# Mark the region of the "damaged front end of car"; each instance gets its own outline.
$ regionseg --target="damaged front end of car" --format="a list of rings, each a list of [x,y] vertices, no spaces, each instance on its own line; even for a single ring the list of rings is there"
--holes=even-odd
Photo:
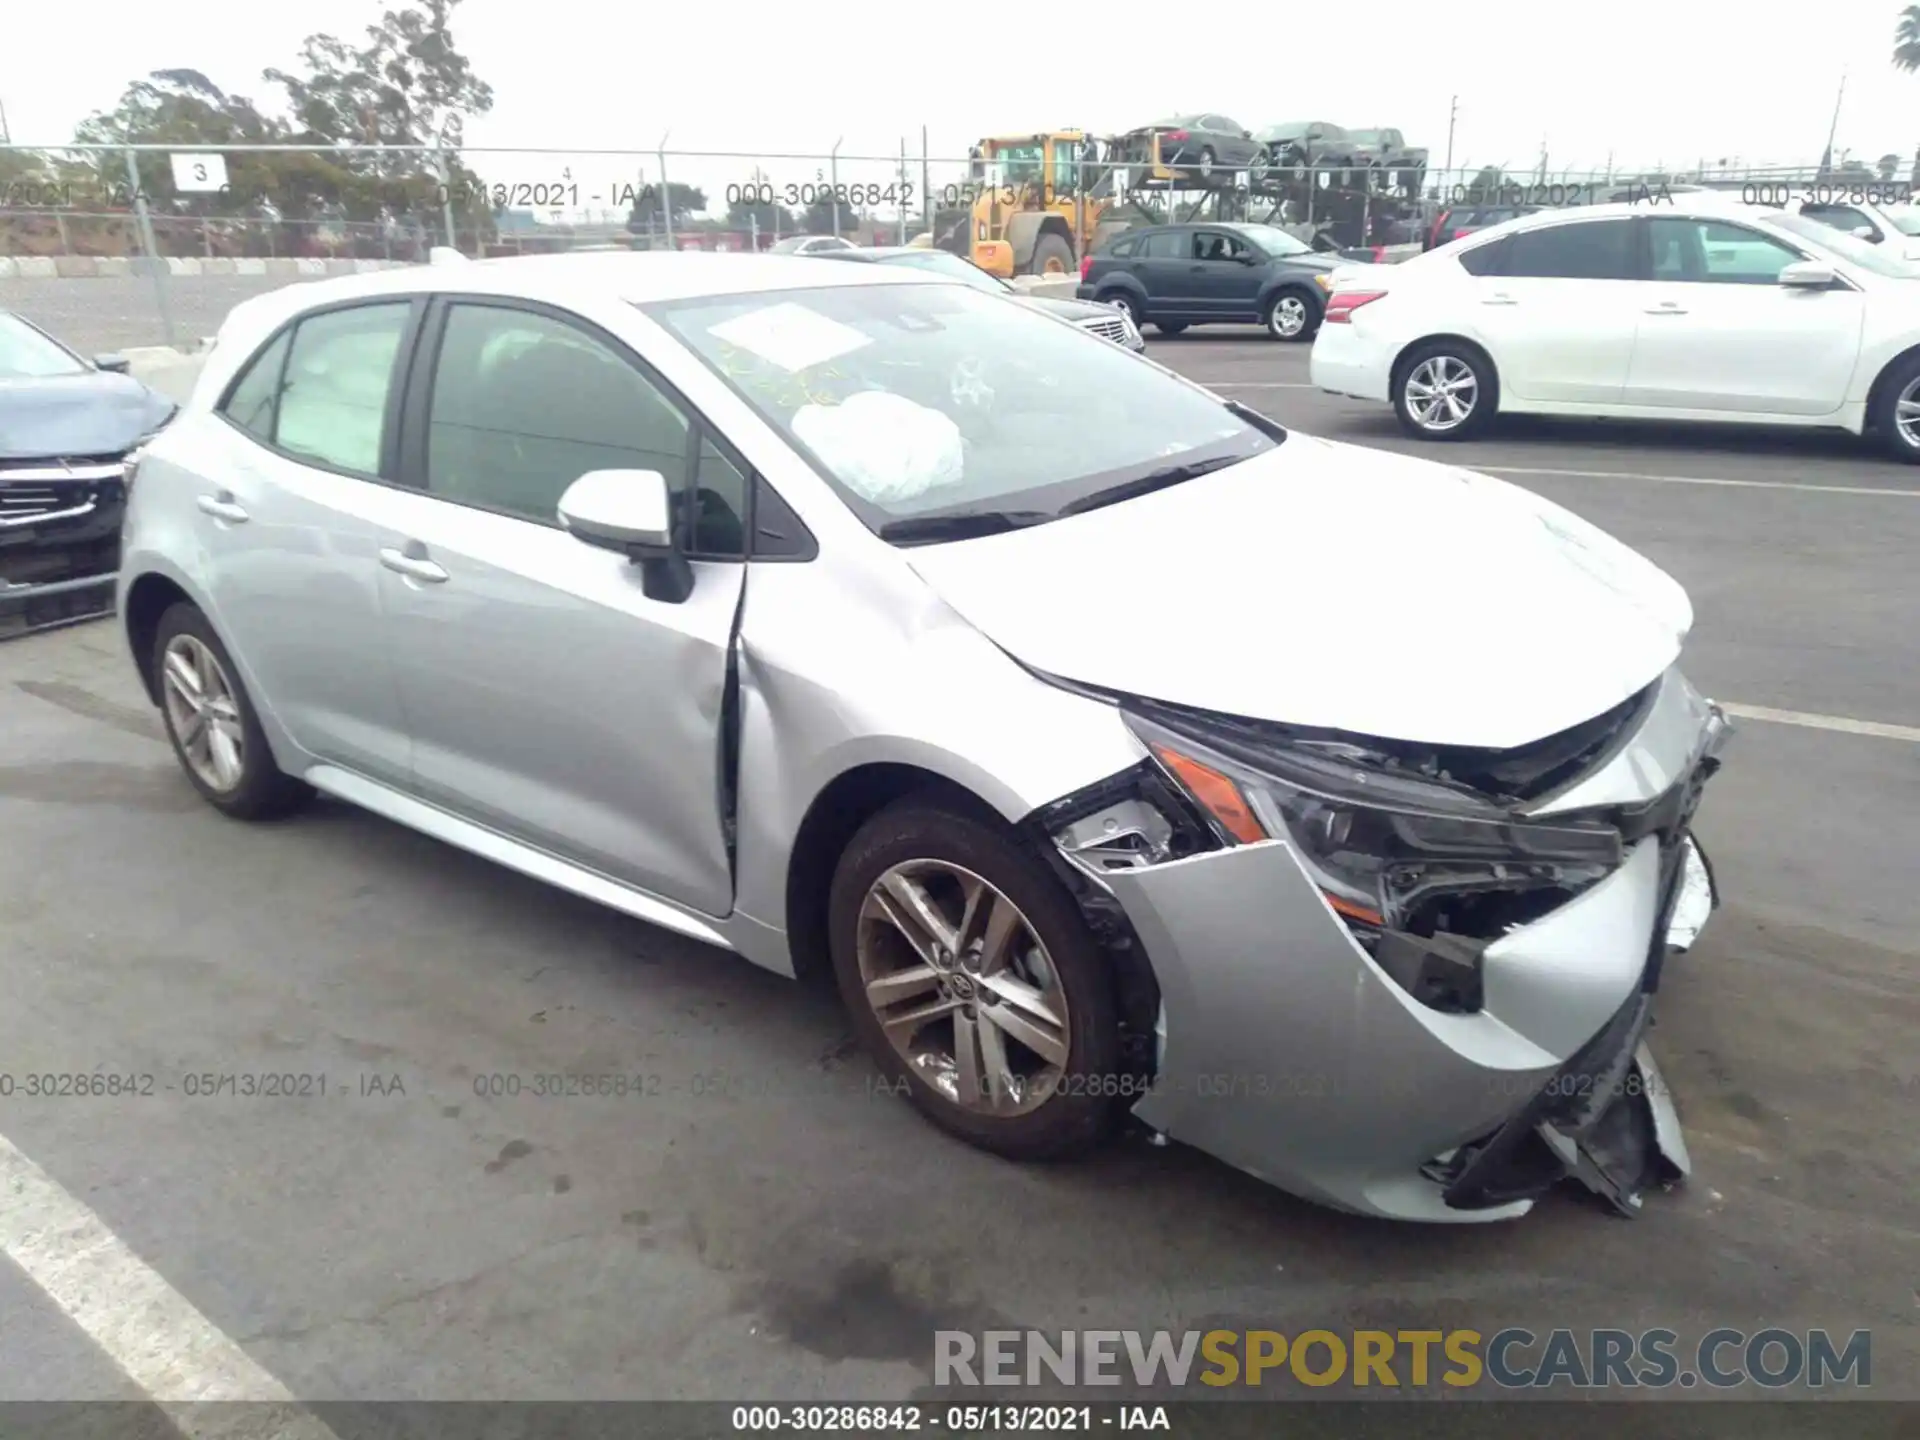
[[[1692,944],[1715,901],[1711,873],[1689,826],[1729,728],[1722,712],[1671,670],[1602,715],[1534,743],[1505,751],[1428,746],[1280,725],[1108,693],[1151,757],[1135,771],[1033,817],[1091,911],[1145,953],[1160,997],[1153,1084],[1135,1112],[1150,1125],[1301,1193],[1360,1212],[1416,1219],[1495,1219],[1519,1213],[1569,1175],[1632,1215],[1648,1186],[1678,1180],[1690,1167],[1674,1109],[1644,1040],[1666,956]]]

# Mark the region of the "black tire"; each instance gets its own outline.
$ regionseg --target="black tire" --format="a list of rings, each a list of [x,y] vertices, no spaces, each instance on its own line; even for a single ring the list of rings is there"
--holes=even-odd
[[[151,659],[156,685],[162,696],[161,710],[163,725],[187,779],[209,804],[232,818],[249,821],[271,820],[291,814],[312,800],[314,792],[311,786],[282,772],[275,763],[255,709],[229,653],[202,611],[188,601],[173,604],[160,618]],[[179,636],[190,636],[211,652],[224,673],[242,733],[241,778],[228,790],[215,789],[197,773],[175,728],[172,708],[166,702],[166,657],[171,643]]]
[[[1112,305],[1125,311],[1138,330],[1145,321],[1146,317],[1140,301],[1132,292],[1122,289],[1116,289],[1100,293],[1096,298],[1099,302]],[[1165,333],[1165,327],[1161,325],[1160,329]]]
[[[1883,377],[1867,421],[1869,427],[1876,432],[1883,448],[1896,459],[1909,464],[1920,464],[1920,443],[1903,432],[1899,422],[1899,406],[1902,395],[1911,387],[1920,386],[1920,354],[1897,363]],[[1919,389],[1914,398],[1920,398]]]
[[[1031,273],[1038,275],[1053,273],[1065,275],[1074,273],[1076,262],[1071,244],[1059,235],[1045,234],[1038,238],[1031,263]],[[1048,268],[1048,261],[1056,262],[1057,268],[1050,272]]]
[[[1187,322],[1154,322],[1156,330],[1162,335],[1171,336],[1177,336],[1188,328]]]
[[[944,1130],[980,1148],[1016,1160],[1062,1159],[1091,1150],[1109,1135],[1119,1113],[1119,1099],[1098,1093],[1120,1079],[1118,1013],[1110,972],[1074,901],[1043,865],[1006,831],[933,798],[909,796],[873,816],[855,835],[839,859],[829,896],[829,943],[836,980],[854,1030],[895,1092],[904,1091],[923,1115]],[[1069,1009],[1067,1063],[1052,1095],[1028,1113],[997,1117],[967,1110],[935,1088],[895,1050],[866,996],[855,945],[859,916],[870,887],[892,867],[915,858],[960,866],[987,881],[1018,907],[1049,956]]]
[[[1261,322],[1271,338],[1286,343],[1301,343],[1311,340],[1320,325],[1323,309],[1316,297],[1302,287],[1288,286],[1276,292],[1268,301],[1262,313]]]
[[[1198,171],[1202,178],[1210,178],[1216,162],[1215,154],[1211,147],[1202,147],[1199,158]]]
[[[1391,383],[1391,399],[1402,428],[1415,437],[1430,441],[1459,441],[1479,435],[1490,425],[1498,407],[1498,378],[1490,358],[1476,346],[1462,340],[1440,339],[1415,344],[1396,364]],[[1465,417],[1452,425],[1438,429],[1417,419],[1409,405],[1408,387],[1413,377],[1428,361],[1444,360],[1466,368],[1475,379],[1472,403]]]

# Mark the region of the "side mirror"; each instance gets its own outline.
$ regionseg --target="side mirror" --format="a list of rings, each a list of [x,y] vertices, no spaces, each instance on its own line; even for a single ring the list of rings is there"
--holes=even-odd
[[[1235,258],[1242,264],[1250,266],[1261,264],[1266,257],[1250,251],[1238,252]]]
[[[93,357],[93,364],[96,369],[104,372],[122,374],[130,373],[131,360],[120,353],[103,353]]]
[[[1839,277],[1830,265],[1816,261],[1803,261],[1787,265],[1778,274],[1777,281],[1780,285],[1794,288],[1823,289],[1832,286]]]
[[[1879,230],[1871,225],[1861,225],[1853,228],[1851,232],[1855,237],[1870,243],[1878,243],[1884,238]]]
[[[677,604],[689,597],[693,582],[691,567],[674,539],[670,494],[665,477],[659,471],[612,469],[586,472],[569,486],[558,503],[558,517],[564,530],[585,544],[622,553],[641,567],[643,592],[648,598]]]

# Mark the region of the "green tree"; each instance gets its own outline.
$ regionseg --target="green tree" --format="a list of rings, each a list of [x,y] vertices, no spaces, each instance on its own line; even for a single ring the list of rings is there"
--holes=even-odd
[[[1920,69],[1920,5],[1909,5],[1901,11],[1896,27],[1895,42],[1892,53],[1892,62],[1897,68],[1910,73]]]
[[[297,220],[397,221],[438,229],[447,187],[482,236],[494,229],[486,208],[461,206],[457,197],[479,193],[479,180],[457,158],[466,119],[490,110],[494,96],[454,44],[449,21],[461,0],[409,0],[386,11],[357,47],[327,33],[307,37],[296,70],[268,69],[262,78],[286,93],[288,119],[267,113],[248,98],[226,93],[200,70],[160,70],[130,84],[113,110],[92,115],[76,131],[82,142],[117,144],[147,143],[210,148],[246,144],[445,146],[448,173],[442,175],[436,155],[394,151],[371,153],[342,149],[266,152],[226,151],[230,188],[219,196],[178,196],[160,156],[142,156],[141,187],[160,212]],[[124,161],[108,154],[91,161],[94,182],[107,195],[125,193]]]
[[[202,72],[190,68],[156,71],[129,84],[113,111],[96,113],[76,128],[76,141],[94,144],[174,144],[186,148],[286,142],[288,126],[282,121],[263,115],[250,99],[224,92]],[[228,158],[229,192],[203,201],[210,213],[233,213],[286,191],[290,156],[230,151]],[[164,157],[145,153],[138,160],[141,189],[157,210],[184,209]],[[126,199],[127,180],[122,157],[114,154],[94,154],[88,162],[94,186],[101,195]]]
[[[627,224],[629,233],[643,233],[661,224],[661,201],[659,185],[643,183],[630,188],[632,199]],[[666,186],[668,206],[674,226],[684,226],[707,208],[707,196],[702,188],[670,180]]]
[[[799,222],[790,210],[776,202],[751,198],[774,193],[764,172],[756,169],[728,206],[726,219],[730,229],[748,232],[756,227],[762,236],[795,234],[800,228]]]
[[[838,229],[835,224],[835,203],[833,195],[829,192],[817,195],[806,207],[801,217],[801,228],[810,234],[822,235],[833,234],[852,228],[854,221],[854,212],[847,203],[838,204]]]

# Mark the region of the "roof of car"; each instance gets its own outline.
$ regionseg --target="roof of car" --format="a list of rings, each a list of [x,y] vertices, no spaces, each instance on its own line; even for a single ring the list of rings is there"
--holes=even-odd
[[[536,297],[593,292],[636,303],[847,284],[911,283],[924,277],[903,277],[892,272],[824,271],[806,255],[679,251],[673,252],[584,252],[506,257],[451,265],[411,266],[294,285],[262,298],[284,299],[287,313],[361,296],[398,292],[419,293],[451,290]]]
[[[957,280],[924,269],[877,265],[826,267],[810,256],[679,251],[673,252],[582,252],[513,257],[439,265],[416,265],[289,285],[236,304],[220,328],[221,348],[210,357],[201,377],[209,386],[221,384],[282,323],[309,310],[355,300],[449,292],[520,297],[560,304],[612,298],[634,304],[728,295],[885,284],[960,284]]]

